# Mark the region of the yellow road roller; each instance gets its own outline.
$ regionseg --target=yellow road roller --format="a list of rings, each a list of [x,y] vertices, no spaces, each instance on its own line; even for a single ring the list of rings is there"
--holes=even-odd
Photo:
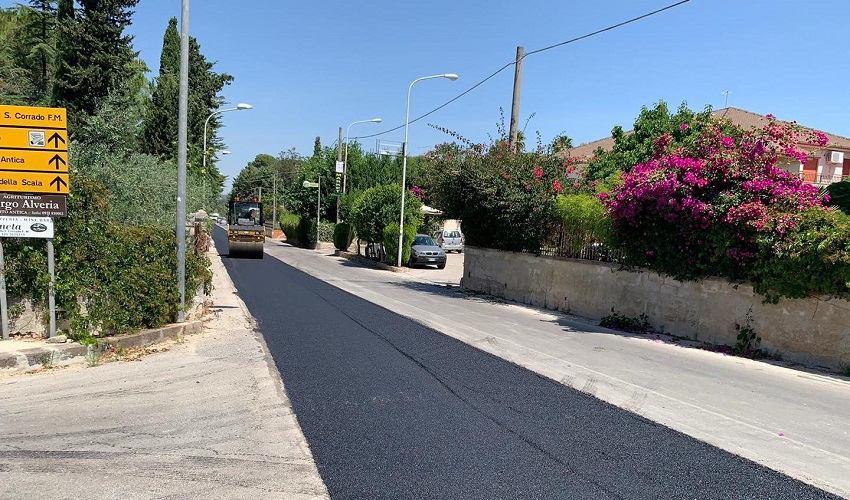
[[[234,258],[242,257],[262,259],[264,254],[263,249],[265,237],[264,220],[262,203],[255,198],[249,201],[235,197],[229,205],[228,224],[228,235],[229,257]]]

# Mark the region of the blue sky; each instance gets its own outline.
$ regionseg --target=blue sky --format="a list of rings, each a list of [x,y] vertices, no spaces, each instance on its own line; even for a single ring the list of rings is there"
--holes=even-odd
[[[353,137],[381,132],[404,124],[407,86],[418,77],[449,72],[461,76],[456,82],[440,79],[416,83],[411,97],[411,119],[428,112],[476,84],[514,59],[518,44],[531,52],[673,4],[677,0],[509,1],[432,0],[428,2],[400,0],[342,1],[196,0],[191,3],[190,29],[217,70],[232,74],[236,81],[224,90],[228,103],[249,102],[255,109],[224,114],[223,139],[232,153],[218,164],[223,173],[232,177],[258,153],[274,154],[293,147],[303,155],[310,155],[316,135],[328,146],[336,141],[338,129],[358,120],[382,117],[383,124],[358,124],[351,128]],[[546,142],[563,132],[577,144],[607,137],[615,124],[630,128],[641,107],[664,99],[673,109],[684,100],[693,109],[722,108],[728,90],[728,105],[797,122],[843,136],[850,136],[847,89],[850,81],[850,52],[846,25],[850,17],[848,0],[692,0],[668,11],[588,39],[528,56],[524,61],[521,122],[532,145],[538,131]],[[495,136],[500,106],[509,120],[513,80],[512,65],[451,105],[410,126],[410,154],[419,154],[451,138],[427,125],[443,126],[477,142]],[[170,17],[180,15],[181,0],[140,0],[134,19],[135,46],[152,69],[157,68],[163,32]],[[381,136],[382,140],[403,141],[403,129]],[[363,138],[365,149],[374,150],[376,138]]]

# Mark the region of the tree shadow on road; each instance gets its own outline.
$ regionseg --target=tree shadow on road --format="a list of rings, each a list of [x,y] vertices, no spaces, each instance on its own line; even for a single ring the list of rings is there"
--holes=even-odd
[[[646,331],[642,332],[624,331],[600,326],[599,321],[574,315],[560,311],[542,308],[509,300],[499,297],[454,286],[412,281],[386,281],[387,284],[438,296],[508,307],[520,308],[539,316],[539,321],[558,325],[566,335],[609,335],[666,345],[676,348],[699,350],[719,356],[745,359],[830,378],[837,381],[848,382],[850,378],[842,375],[829,367],[807,365],[784,360],[774,354],[756,358],[736,356],[733,347],[724,345],[712,344],[680,336],[667,332]]]

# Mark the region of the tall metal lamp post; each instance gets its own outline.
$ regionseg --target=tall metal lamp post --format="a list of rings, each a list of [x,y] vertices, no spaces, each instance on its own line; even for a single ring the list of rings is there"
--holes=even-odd
[[[367,123],[371,122],[376,123],[381,123],[383,119],[379,118],[372,118],[374,119],[356,121],[351,123],[347,128],[345,140],[344,164],[343,173],[343,179],[342,194],[346,194],[347,163],[348,149],[350,135],[350,129],[353,125],[361,123]]]
[[[206,166],[208,153],[207,148],[207,133],[209,120],[215,115],[227,112],[253,109],[252,105],[244,103],[239,103],[236,107],[213,111],[206,119],[204,125],[202,158],[204,175],[206,175]],[[206,178],[204,177],[204,183]],[[204,206],[206,201],[204,200]],[[201,208],[206,208],[205,206]]]
[[[417,78],[410,84],[407,95],[407,102],[405,124],[404,142],[402,147],[403,153],[403,174],[401,186],[401,209],[398,245],[397,265],[402,267],[402,250],[404,227],[404,211],[406,187],[406,161],[407,157],[410,99],[411,91],[414,84],[420,81],[429,79],[444,78],[454,81],[458,79],[458,74],[447,73],[445,74],[435,75]]]

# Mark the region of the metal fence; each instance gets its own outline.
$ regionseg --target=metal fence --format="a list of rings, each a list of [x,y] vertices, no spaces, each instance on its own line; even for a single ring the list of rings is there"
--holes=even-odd
[[[540,251],[540,255],[581,259],[605,262],[620,263],[624,262],[624,254],[621,249],[612,247],[608,242],[609,238],[600,232],[597,225],[587,221],[579,221],[572,223],[563,223],[555,227],[544,241]]]

